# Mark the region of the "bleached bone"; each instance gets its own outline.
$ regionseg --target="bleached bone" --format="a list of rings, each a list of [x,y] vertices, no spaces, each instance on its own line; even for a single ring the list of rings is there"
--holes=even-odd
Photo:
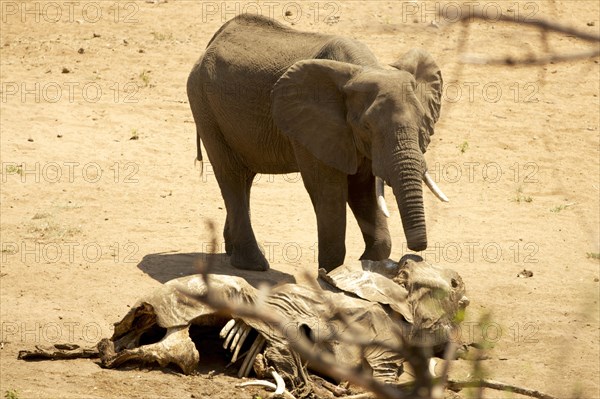
[[[265,387],[270,389],[275,390],[277,389],[277,385],[269,381],[263,380],[255,380],[251,381],[248,381],[237,385],[238,387],[259,386]]]
[[[263,336],[259,334],[253,343],[243,362],[241,367],[238,373],[238,377],[246,377],[248,376],[256,358],[258,354],[264,346],[265,340]]]
[[[276,382],[276,386],[275,395],[282,395],[285,391],[285,383],[282,377],[274,370],[271,371],[273,377]]]
[[[248,335],[251,330],[251,328],[250,327],[246,327],[243,332],[241,337],[240,338],[239,342],[235,348],[235,350],[231,361],[235,363],[237,361],[238,355],[242,346]]]
[[[224,350],[225,349],[228,349],[230,343],[237,333],[242,326],[241,324],[236,321],[236,322],[235,326],[231,329],[223,345]]]
[[[222,338],[226,338],[226,337],[231,330],[236,324],[236,320],[234,319],[232,319],[228,321],[221,331],[219,335]]]

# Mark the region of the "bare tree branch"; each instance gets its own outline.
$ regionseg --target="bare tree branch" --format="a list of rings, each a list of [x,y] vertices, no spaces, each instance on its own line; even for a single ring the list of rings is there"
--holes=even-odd
[[[451,390],[457,391],[466,388],[471,388],[475,387],[480,388],[487,388],[491,389],[511,392],[539,399],[558,399],[557,397],[535,390],[521,387],[496,381],[483,379],[484,380],[476,380],[462,381],[449,379],[447,387]]]
[[[473,54],[462,54],[459,59],[463,63],[485,65],[504,65],[508,66],[523,65],[528,65],[532,66],[537,65],[545,65],[551,63],[565,62],[593,58],[600,55],[600,50],[592,50],[578,53],[564,54],[552,54],[540,57],[530,56],[523,58],[514,58],[510,56],[507,56],[503,58],[489,58],[483,57]]]
[[[459,16],[449,15],[442,10],[439,15],[447,21],[451,19],[453,23],[462,21],[469,22],[476,20],[480,20],[497,22],[498,21],[523,25],[527,25],[537,27],[542,30],[560,33],[578,38],[590,42],[596,43],[600,42],[600,36],[592,34],[567,26],[555,22],[540,18],[525,18],[521,19],[513,16],[502,14],[490,16],[478,9],[469,7],[463,9]]]
[[[593,34],[548,20],[539,18],[520,18],[502,13],[491,16],[476,8],[464,7],[459,15],[448,15],[449,10],[445,9],[440,12],[439,16],[445,20],[453,23],[460,22],[467,25],[476,20],[508,23],[534,27],[539,29],[542,35],[545,51],[549,51],[547,40],[547,32],[561,33],[587,42],[596,44],[596,49],[581,52],[568,54],[554,53],[539,57],[531,55],[523,58],[516,58],[509,56],[498,58],[490,58],[478,56],[470,54],[461,54],[460,59],[461,63],[496,65],[516,66],[517,65],[542,65],[550,63],[563,62],[593,58],[600,55],[600,48],[597,46],[600,41],[600,36]]]

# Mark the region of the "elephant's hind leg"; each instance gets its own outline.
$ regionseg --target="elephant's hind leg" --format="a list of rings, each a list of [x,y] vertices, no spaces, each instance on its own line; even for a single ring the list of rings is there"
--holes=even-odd
[[[235,221],[231,222],[229,217],[226,217],[225,225],[224,228],[223,235],[225,242],[225,248],[227,255],[233,255],[233,244],[234,240],[231,225],[231,224],[236,222]],[[246,205],[248,209],[250,215],[250,202],[249,202],[251,186],[252,184],[253,178],[249,179],[245,185],[246,193],[245,191],[246,199]]]
[[[227,216],[225,233],[226,249],[231,255],[230,259],[232,266],[240,269],[264,271],[269,269],[269,263],[259,248],[251,225],[250,217],[249,200],[250,188],[255,174],[247,170],[240,169],[234,174],[238,176],[226,176],[218,177],[220,186],[227,210]]]
[[[375,180],[370,168],[361,168],[356,175],[348,176],[348,203],[353,213],[357,220],[365,242],[365,249],[360,259],[374,260],[374,261],[387,259],[390,255],[391,251],[391,240],[385,216],[382,211],[378,209],[375,193]]]
[[[264,271],[269,269],[269,263],[259,248],[251,225],[249,203],[250,189],[255,173],[249,170],[235,155],[219,135],[218,134],[203,135],[203,140],[213,167],[225,204],[227,212],[224,233],[226,252],[231,256],[230,261],[233,266],[240,269]]]

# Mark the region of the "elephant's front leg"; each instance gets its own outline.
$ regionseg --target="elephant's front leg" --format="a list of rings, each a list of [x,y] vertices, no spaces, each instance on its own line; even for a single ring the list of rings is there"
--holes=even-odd
[[[365,250],[360,259],[364,259],[376,261],[389,258],[391,251],[391,239],[388,228],[386,218],[382,211],[378,208],[375,191],[375,178],[372,173],[370,165],[359,168],[358,174],[348,176],[348,202],[356,218],[365,242]]]
[[[326,166],[302,149],[296,149],[296,155],[304,184],[310,196],[316,214],[318,231],[318,257],[319,267],[329,271],[343,264],[345,256],[346,208],[348,187],[347,182],[347,175],[333,168]]]

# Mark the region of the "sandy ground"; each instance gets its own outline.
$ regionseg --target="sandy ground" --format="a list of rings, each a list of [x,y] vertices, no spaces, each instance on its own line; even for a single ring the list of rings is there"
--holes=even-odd
[[[541,53],[544,45],[538,32],[494,23],[473,23],[466,36],[462,26],[431,27],[436,8],[453,7],[458,3],[364,1],[289,3],[285,2],[229,3],[173,0],[166,2],[26,2],[1,1],[1,114],[1,309],[0,392],[16,391],[19,398],[149,397],[251,397],[256,391],[235,388],[232,376],[185,376],[169,370],[103,370],[92,360],[27,363],[16,359],[18,350],[63,341],[87,346],[112,333],[112,324],[121,318],[136,299],[169,279],[194,272],[193,261],[211,251],[206,221],[214,220],[220,232],[225,218],[224,204],[209,165],[202,178],[195,163],[195,130],[185,91],[186,76],[215,30],[225,21],[241,11],[259,12],[300,29],[346,35],[364,41],[385,64],[418,45],[431,51],[443,70],[445,85],[442,115],[426,156],[431,171],[452,202],[442,205],[429,194],[425,197],[430,247],[422,254],[429,261],[455,268],[466,282],[471,304],[461,333],[464,340],[486,341],[491,348],[484,366],[490,378],[542,390],[560,397],[599,398],[599,389],[599,139],[599,59],[521,68],[458,64],[459,52],[496,56]],[[303,269],[315,271],[316,226],[308,195],[297,175],[260,176],[253,189],[252,204],[255,233],[267,251],[273,270],[263,278],[288,282]],[[537,2],[476,2],[492,13],[553,18],[585,31],[598,34],[600,6],[597,1],[543,1]],[[395,260],[406,252],[398,210],[388,193]],[[583,51],[586,45],[572,37],[550,34],[546,45],[557,51]],[[347,262],[354,262],[363,250],[359,229],[349,216]],[[456,361],[455,376],[466,377],[471,367],[464,361]],[[523,268],[533,271],[532,278],[516,278]],[[214,368],[203,364],[203,372]]]

